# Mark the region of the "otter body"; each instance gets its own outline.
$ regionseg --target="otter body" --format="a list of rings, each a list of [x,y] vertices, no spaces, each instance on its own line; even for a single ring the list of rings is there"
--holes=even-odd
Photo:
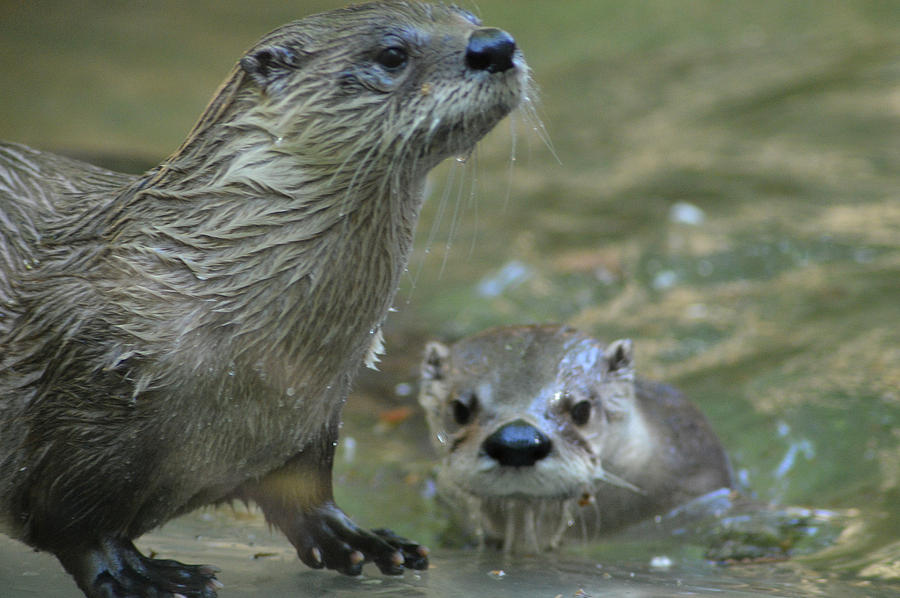
[[[360,530],[332,501],[331,470],[341,408],[354,374],[380,338],[379,331],[407,262],[427,171],[446,157],[467,151],[526,96],[527,67],[511,36],[456,8],[408,2],[378,2],[320,14],[287,25],[266,36],[240,60],[181,147],[158,167],[139,177],[122,175],[16,144],[0,144],[0,531],[56,555],[87,596],[216,596],[214,569],[144,558],[130,540],[197,506],[237,499],[259,503],[268,521],[286,534],[305,564],[356,575],[367,560],[387,573],[428,566],[424,548],[387,533]]]
[[[419,400],[425,410],[433,440],[442,457],[438,472],[438,489],[454,508],[467,514],[485,542],[502,545],[505,550],[543,550],[555,547],[566,533],[588,538],[664,512],[690,499],[732,484],[730,466],[723,448],[701,413],[673,388],[634,377],[632,342],[622,339],[607,345],[566,326],[545,325],[496,328],[465,339],[449,347],[432,341],[426,349]]]

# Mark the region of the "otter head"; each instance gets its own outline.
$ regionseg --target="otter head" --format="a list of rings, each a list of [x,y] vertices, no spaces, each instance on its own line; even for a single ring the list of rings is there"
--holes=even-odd
[[[605,345],[570,328],[555,326],[529,326],[492,329],[448,347],[434,341],[426,347],[419,400],[426,412],[434,443],[443,456],[438,482],[480,498],[572,499],[590,491],[599,480],[623,483],[603,470],[601,460],[604,444],[620,442],[636,412],[632,342],[625,339]]]
[[[209,155],[234,142],[232,153],[239,157],[241,183],[283,191],[302,172],[319,186],[368,188],[378,184],[407,185],[446,157],[471,151],[477,141],[524,99],[528,85],[528,68],[513,38],[502,30],[484,27],[474,15],[455,7],[414,2],[387,1],[362,4],[307,17],[274,30],[246,53],[209,107],[181,150],[198,149]],[[222,176],[239,173],[234,164],[222,163]]]

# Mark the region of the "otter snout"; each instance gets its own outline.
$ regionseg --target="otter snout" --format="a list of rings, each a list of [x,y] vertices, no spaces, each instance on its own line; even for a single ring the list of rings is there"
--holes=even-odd
[[[505,71],[513,67],[513,57],[516,50],[515,40],[505,31],[495,28],[483,28],[474,31],[470,36],[466,52],[466,63],[472,70],[484,70],[490,73],[496,73]]]
[[[546,435],[532,425],[519,419],[502,426],[489,436],[482,445],[482,450],[501,465],[515,467],[530,467],[547,456],[552,448],[552,442]]]

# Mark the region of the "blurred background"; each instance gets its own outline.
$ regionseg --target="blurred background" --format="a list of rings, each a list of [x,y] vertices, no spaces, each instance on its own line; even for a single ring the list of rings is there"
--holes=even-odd
[[[664,544],[676,565],[664,573],[648,568],[649,555],[630,545],[574,546],[555,560],[506,564],[507,576],[491,580],[494,596],[571,595],[578,590],[659,595],[706,588],[738,595],[888,595],[900,589],[900,75],[900,3],[885,1],[801,2],[765,1],[462,0],[459,4],[513,34],[527,57],[539,90],[539,122],[520,112],[501,124],[466,161],[450,161],[434,171],[413,257],[386,330],[388,353],[380,373],[363,373],[348,406],[338,466],[338,501],[364,525],[387,525],[434,546],[436,569],[421,577],[344,579],[302,569],[284,539],[268,533],[253,511],[223,509],[189,516],[144,539],[140,546],[174,558],[219,564],[230,596],[319,594],[444,596],[482,586],[497,557],[439,550],[440,510],[428,488],[433,456],[415,396],[418,361],[426,339],[451,340],[496,324],[562,321],[606,339],[629,337],[635,341],[638,373],[680,387],[704,410],[727,447],[743,490],[761,501],[831,510],[846,523],[828,544],[785,563],[724,568],[707,564],[700,554]],[[0,137],[136,173],[156,164],[177,147],[235,61],[261,35],[282,23],[344,3],[323,1],[59,2],[0,0]],[[77,590],[50,558],[0,537],[0,582],[16,595],[77,596]]]

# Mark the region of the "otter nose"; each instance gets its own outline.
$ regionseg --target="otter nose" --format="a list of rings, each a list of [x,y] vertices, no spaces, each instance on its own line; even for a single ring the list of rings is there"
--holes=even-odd
[[[466,51],[466,63],[473,70],[484,70],[490,73],[503,72],[513,67],[513,57],[516,47],[514,39],[507,32],[494,28],[484,28],[476,30],[471,34]]]
[[[485,453],[502,465],[516,467],[531,466],[548,455],[552,447],[550,439],[535,427],[520,419],[503,425],[486,439],[482,446]]]

